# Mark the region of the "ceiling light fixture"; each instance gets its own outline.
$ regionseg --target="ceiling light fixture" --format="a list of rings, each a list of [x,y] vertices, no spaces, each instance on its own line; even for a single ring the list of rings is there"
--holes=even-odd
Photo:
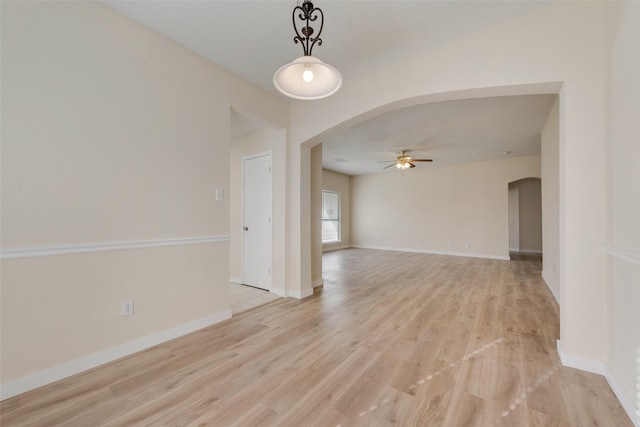
[[[309,100],[321,99],[330,96],[339,90],[342,84],[342,77],[339,71],[330,65],[311,55],[314,44],[322,45],[321,33],[323,28],[324,15],[320,8],[316,8],[310,0],[304,0],[303,4],[294,7],[292,17],[295,34],[294,42],[302,44],[304,56],[298,57],[292,62],[283,66],[274,73],[273,81],[275,88],[284,94],[294,99]],[[305,25],[299,29],[297,24],[296,17]],[[318,27],[317,35],[312,37],[315,31],[312,24]]]
[[[432,162],[432,159],[415,159],[407,154],[407,150],[403,150],[400,154],[395,160],[391,161],[383,161],[379,163],[392,163],[382,169],[386,169],[395,165],[398,170],[404,171],[408,169],[416,167],[415,162]]]
[[[396,165],[397,168],[404,171],[405,170],[410,168],[411,166],[410,161],[399,161]]]

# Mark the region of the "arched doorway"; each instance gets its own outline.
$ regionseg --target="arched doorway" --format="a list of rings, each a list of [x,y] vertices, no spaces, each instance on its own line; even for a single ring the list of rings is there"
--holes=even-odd
[[[509,213],[509,251],[513,254],[520,254],[524,253],[533,254],[542,254],[542,213],[541,178],[525,178],[508,183]]]

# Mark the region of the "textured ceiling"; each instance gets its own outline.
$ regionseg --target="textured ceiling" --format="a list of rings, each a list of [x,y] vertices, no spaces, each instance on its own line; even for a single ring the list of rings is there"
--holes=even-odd
[[[337,135],[324,142],[324,167],[352,175],[381,172],[379,161],[394,159],[401,149],[414,149],[413,156],[434,158],[434,165],[419,164],[424,167],[501,157],[506,150],[513,156],[540,153],[539,135],[553,101],[553,96],[529,96],[455,101],[411,107],[384,114]],[[429,50],[491,27],[549,3],[542,1],[375,1],[318,0],[314,4],[323,9],[326,21],[322,35],[323,45],[315,47],[313,54],[341,71],[346,84],[371,70],[419,51]],[[300,46],[293,43],[292,11],[297,1],[265,0],[261,1],[117,0],[103,0],[110,6],[274,94],[272,77],[275,70],[302,54]],[[231,111],[231,135],[236,138],[271,126],[259,119]]]
[[[390,61],[439,46],[507,20],[545,4],[541,1],[431,1],[319,0],[313,3],[324,11],[325,25],[322,33],[323,45],[314,47],[313,54],[339,69],[347,81]],[[301,46],[293,43],[292,10],[298,2],[274,0],[253,1],[123,0],[104,0],[110,6],[269,91],[275,92],[272,83],[273,73],[281,66],[302,55]]]
[[[325,168],[350,175],[355,175],[381,172],[385,165],[377,162],[392,160],[403,150],[410,150],[413,158],[432,158],[434,163],[418,163],[417,167],[426,168],[457,163],[536,154],[540,154],[540,135],[556,95],[527,95],[472,99],[425,104],[395,110],[370,119],[323,142],[323,164]],[[393,167],[386,171],[394,171]]]

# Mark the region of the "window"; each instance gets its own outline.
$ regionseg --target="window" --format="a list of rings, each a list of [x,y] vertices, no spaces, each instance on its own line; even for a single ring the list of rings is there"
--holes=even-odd
[[[322,190],[322,243],[336,242],[340,242],[341,240],[340,206],[340,193],[332,192]]]

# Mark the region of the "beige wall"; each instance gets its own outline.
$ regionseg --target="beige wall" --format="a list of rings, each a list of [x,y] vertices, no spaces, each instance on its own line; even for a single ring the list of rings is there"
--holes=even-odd
[[[242,201],[243,159],[249,156],[264,153],[270,153],[272,160],[272,291],[283,296],[285,292],[285,259],[282,249],[285,244],[285,223],[284,218],[286,195],[286,129],[268,129],[238,138],[231,141],[230,156],[230,186],[229,197],[230,211],[229,272],[231,281],[241,283],[243,278],[242,261],[242,226],[243,214]]]
[[[322,190],[331,191],[340,193],[341,223],[341,242],[331,243],[326,243],[322,245],[323,252],[340,249],[348,248],[351,244],[351,177],[347,175],[324,169],[322,173]]]
[[[559,285],[559,202],[559,99],[556,99],[541,134],[541,163],[542,177],[541,186],[542,208],[542,221],[543,267],[542,276],[558,302],[560,293]]]
[[[229,316],[229,199],[215,201],[215,189],[220,187],[229,196],[230,160],[229,135],[230,105],[288,127],[289,105],[98,2],[2,2],[2,173],[1,372],[3,397],[91,366],[153,342]],[[122,300],[135,299],[135,315],[120,317]],[[92,253],[46,254],[52,247],[73,252],[88,250]],[[114,243],[137,242],[138,249],[119,249]]]
[[[640,2],[618,3],[617,13],[614,17],[614,26],[612,60],[612,79],[611,118],[612,122],[611,145],[609,150],[610,194],[608,201],[610,235],[605,249],[609,255],[611,288],[608,300],[608,326],[610,335],[608,349],[608,364],[611,376],[625,395],[629,397],[627,409],[634,406],[637,411],[636,425],[640,425],[640,235],[640,169],[637,164],[640,157],[640,122],[637,115],[640,110],[640,86],[637,79],[640,74],[640,56],[637,51],[640,38]]]
[[[289,122],[287,103],[252,86],[99,3],[2,3],[2,245],[3,249],[226,234],[229,228],[229,203],[214,201],[214,188],[228,189],[229,169],[228,125],[230,104],[285,127]],[[619,381],[627,399],[633,401],[632,347],[638,346],[638,322],[629,303],[637,300],[639,246],[637,184],[638,132],[637,56],[633,56],[640,26],[637,2],[558,2],[432,51],[421,52],[348,82],[333,98],[313,103],[294,102],[291,111],[291,144],[287,157],[286,287],[293,295],[306,296],[311,288],[309,147],[339,126],[359,122],[376,113],[421,102],[516,93],[559,93],[558,129],[558,276],[561,310],[561,352],[565,363],[595,371],[604,362]],[[116,322],[127,322],[127,332],[139,338],[162,328],[162,318],[140,313],[113,321],[97,310],[79,322],[55,313],[93,304],[85,295],[104,292],[119,306],[121,283],[138,308],[155,300],[157,312],[172,312],[172,324],[182,324],[200,316],[198,300],[208,301],[206,313],[225,313],[228,299],[220,284],[228,280],[228,259],[219,252],[218,243],[183,246],[174,263],[167,263],[164,253],[139,248],[140,259],[150,257],[147,265],[165,264],[157,283],[149,270],[137,274],[125,262],[109,263],[112,254],[96,254],[105,260],[84,266],[82,255],[38,258],[2,260],[2,382],[111,345],[107,342],[82,347],[86,325],[113,335],[117,343],[131,338],[120,335]],[[22,333],[39,334],[44,344],[51,329],[70,339],[72,356],[49,355],[43,344],[24,361],[5,349],[5,341],[19,343]],[[177,285],[172,279],[204,259],[212,259],[215,267],[198,280]],[[61,305],[22,303],[47,295],[49,288],[59,290]],[[177,307],[165,294],[179,285],[187,301]],[[32,261],[57,274],[34,278]],[[67,265],[84,267],[69,279],[59,271]],[[136,283],[153,284],[155,291],[136,294]],[[613,50],[606,33],[608,22],[613,30]],[[52,325],[40,325],[39,318],[48,318]],[[607,22],[611,9],[618,13]]]
[[[322,275],[322,250],[323,252],[321,221],[322,213],[323,168],[322,167],[322,144],[319,144],[311,149],[311,155],[311,240],[312,244],[311,246],[312,268],[311,272],[312,286],[315,287],[323,284]]]
[[[404,174],[393,172],[352,177],[352,246],[362,247],[509,259],[508,221],[508,183],[524,177],[538,176],[540,172],[540,156],[528,156],[439,167],[435,164],[410,170]]]

